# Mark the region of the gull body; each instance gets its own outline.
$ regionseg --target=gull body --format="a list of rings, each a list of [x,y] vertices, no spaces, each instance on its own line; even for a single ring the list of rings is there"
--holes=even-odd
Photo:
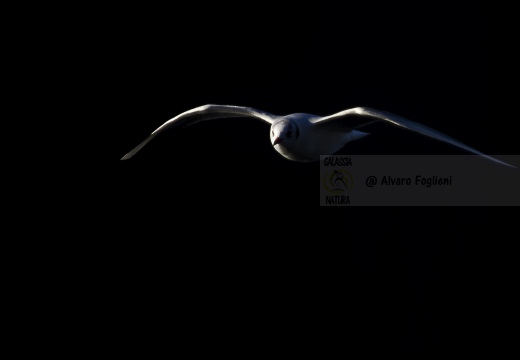
[[[223,118],[237,117],[252,118],[262,121],[270,126],[270,137],[271,143],[276,151],[289,160],[303,162],[319,161],[321,155],[331,155],[336,153],[348,143],[370,135],[358,129],[371,123],[382,122],[421,134],[466,150],[471,153],[477,154],[495,162],[508,166],[513,166],[477,150],[443,133],[429,127],[388,112],[365,107],[357,107],[349,109],[327,116],[321,116],[303,113],[295,113],[283,116],[273,114],[249,107],[226,105],[210,105],[202,106],[186,111],[167,121],[153,132],[143,141],[139,145],[123,156],[121,160],[126,160],[131,158],[156,136],[166,130],[185,127],[201,121]]]
[[[338,131],[329,126],[314,126],[320,117],[315,115],[302,113],[294,113],[286,116],[274,121],[271,127],[271,132],[270,136],[272,145],[281,155],[290,160],[304,162],[318,161],[321,155],[335,154],[349,142],[359,139],[369,134],[358,130],[344,131]]]

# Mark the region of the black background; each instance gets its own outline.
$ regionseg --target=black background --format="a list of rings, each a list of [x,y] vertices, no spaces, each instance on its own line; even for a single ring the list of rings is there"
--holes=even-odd
[[[477,350],[490,341],[482,325],[496,316],[487,309],[490,293],[502,294],[493,276],[496,244],[516,234],[516,227],[495,208],[445,207],[354,207],[328,208],[319,206],[318,164],[294,163],[280,156],[270,145],[267,125],[251,119],[227,119],[205,122],[157,137],[128,162],[119,159],[167,120],[186,110],[205,104],[244,105],[281,115],[297,112],[327,115],[352,107],[366,106],[392,112],[438,129],[490,155],[518,154],[517,132],[507,128],[514,118],[495,115],[503,104],[494,98],[501,63],[492,60],[498,49],[491,34],[488,10],[475,2],[444,4],[437,2],[322,2],[304,5],[199,3],[158,5],[122,5],[96,9],[76,41],[90,44],[80,54],[83,61],[72,74],[96,90],[79,93],[82,106],[73,113],[89,114],[85,125],[94,135],[59,181],[64,184],[77,183],[63,206],[85,211],[73,232],[89,260],[79,283],[95,291],[82,293],[89,305],[86,313],[131,339],[154,338],[158,344],[172,342],[174,347],[187,344],[194,350],[239,353],[239,344],[246,345],[246,352],[271,354],[273,345],[283,345],[283,353],[314,351],[318,354],[339,349],[347,356],[356,352],[430,356],[452,351],[464,353]],[[462,150],[386,125],[375,124],[368,131],[373,134],[346,147],[344,154],[466,154]],[[121,339],[120,346],[136,346]],[[495,163],[482,161],[492,171]]]

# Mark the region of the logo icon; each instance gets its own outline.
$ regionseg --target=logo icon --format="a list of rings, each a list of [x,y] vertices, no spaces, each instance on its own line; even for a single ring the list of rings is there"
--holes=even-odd
[[[325,172],[322,180],[324,188],[331,194],[342,194],[352,189],[353,185],[353,178],[351,174],[347,170],[343,169],[332,169],[329,171]]]

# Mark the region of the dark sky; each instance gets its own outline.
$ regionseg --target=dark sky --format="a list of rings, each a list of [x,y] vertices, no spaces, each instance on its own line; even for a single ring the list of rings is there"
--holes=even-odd
[[[329,338],[332,343],[350,341],[353,351],[362,347],[370,353],[383,346],[391,354],[439,354],[449,347],[471,346],[471,342],[460,335],[479,324],[472,314],[479,274],[486,272],[486,263],[476,261],[485,244],[476,237],[494,238],[496,226],[490,208],[319,208],[318,164],[293,163],[281,157],[270,145],[267,125],[248,119],[216,120],[157,137],[128,162],[118,160],[164,122],[184,111],[205,104],[244,105],[281,115],[298,112],[326,115],[359,105],[385,110],[431,126],[489,154],[518,154],[517,134],[503,129],[513,119],[495,118],[494,81],[488,56],[490,37],[484,9],[474,2],[458,5],[427,2],[341,3],[321,1],[293,8],[261,4],[239,7],[218,3],[211,5],[194,2],[180,6],[129,5],[104,11],[91,26],[105,29],[85,73],[99,80],[100,91],[90,96],[90,104],[100,104],[106,109],[95,120],[100,138],[94,145],[95,157],[102,163],[101,170],[87,175],[94,190],[103,189],[103,196],[96,196],[101,222],[113,225],[113,238],[103,247],[129,271],[121,276],[122,298],[131,297],[134,287],[164,307],[168,298],[181,302],[178,312],[188,311],[208,329],[223,321],[222,312],[241,313],[247,326],[270,313],[270,331],[284,337],[280,326],[294,327],[313,339],[316,328],[308,323],[330,320],[340,328],[320,331],[314,336]],[[373,134],[344,150],[353,154],[465,154],[463,150],[384,125],[373,127]],[[165,287],[172,289],[174,295],[163,293]],[[204,336],[192,329],[194,337]]]

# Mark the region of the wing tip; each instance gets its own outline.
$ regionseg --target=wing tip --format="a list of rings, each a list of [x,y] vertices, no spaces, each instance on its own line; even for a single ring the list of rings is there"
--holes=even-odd
[[[134,154],[135,156],[135,151],[131,151],[129,152],[123,156],[120,160],[127,160],[133,157]]]
[[[517,169],[517,166],[504,162],[500,162],[503,164],[507,166],[512,168]]]
[[[479,154],[481,155],[488,159],[505,166],[510,167],[516,169],[517,169],[517,166],[506,162],[498,159],[498,158],[489,155],[483,154]]]

